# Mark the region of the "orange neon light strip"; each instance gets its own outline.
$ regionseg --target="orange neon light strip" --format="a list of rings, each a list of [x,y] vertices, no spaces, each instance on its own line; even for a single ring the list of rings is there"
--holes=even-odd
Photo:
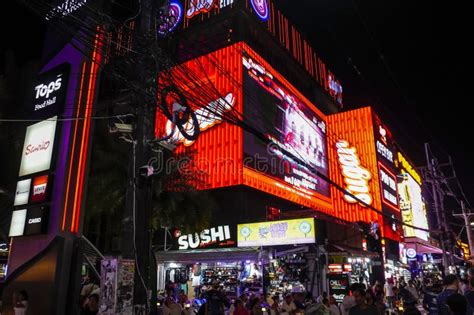
[[[80,210],[81,204],[80,200],[82,193],[82,187],[81,183],[83,183],[84,170],[83,166],[84,166],[83,160],[85,160],[85,150],[87,150],[85,145],[88,137],[88,133],[87,124],[90,120],[91,102],[90,103],[91,96],[94,80],[94,74],[96,66],[94,62],[96,59],[96,52],[98,39],[98,35],[96,35],[93,54],[89,79],[88,90],[86,105],[85,119],[84,120],[81,141],[80,155],[79,159],[78,170],[78,175],[76,181],[76,187],[75,192],[73,213],[72,217],[71,226],[71,232],[76,232],[75,224],[76,222],[76,217],[79,217]]]
[[[90,130],[92,109],[95,92],[96,79],[99,59],[100,59],[97,53],[95,57],[96,62],[94,62],[94,69],[91,75],[92,87],[90,91],[90,95],[88,97],[88,111],[86,125],[86,131],[85,144],[84,148],[87,152],[89,143],[90,135]],[[81,167],[82,171],[78,197],[79,205],[76,218],[75,219],[73,232],[78,232],[79,228],[80,215],[81,205],[82,196],[84,187],[84,181],[86,165],[86,157],[84,157]]]
[[[68,212],[69,191],[70,187],[70,183],[72,168],[74,160],[74,154],[75,150],[76,138],[78,124],[78,120],[76,120],[75,125],[73,137],[73,143],[71,152],[71,156],[67,182],[66,189],[65,200],[63,214],[62,231],[66,230],[65,229],[66,223],[66,219]],[[85,72],[86,63],[84,60],[81,73],[82,75],[79,92],[79,95],[77,104],[76,117],[78,117],[81,108],[82,96]]]

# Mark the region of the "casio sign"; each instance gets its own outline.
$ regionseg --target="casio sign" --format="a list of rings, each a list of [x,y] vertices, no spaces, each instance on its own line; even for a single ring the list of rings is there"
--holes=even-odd
[[[41,217],[37,217],[39,218],[33,218],[28,220],[28,224],[34,224],[41,223]]]

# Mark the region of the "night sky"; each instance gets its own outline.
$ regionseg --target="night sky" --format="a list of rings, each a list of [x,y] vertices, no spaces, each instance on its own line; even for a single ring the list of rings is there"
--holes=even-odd
[[[474,176],[474,151],[470,128],[472,118],[467,114],[470,100],[466,66],[467,56],[470,52],[467,47],[467,10],[455,7],[444,7],[431,1],[323,0],[276,0],[288,17],[310,40],[318,53],[341,81],[344,89],[344,102],[347,109],[368,105],[372,105],[394,134],[395,138],[418,166],[425,165],[424,152],[424,142],[430,142],[441,161],[446,161],[449,153],[453,158],[458,175],[468,196],[474,193],[474,185],[470,184]],[[40,55],[44,27],[38,18],[14,1],[10,1],[0,10],[2,35],[0,71],[6,49],[12,49],[17,57],[17,62],[21,64]],[[19,24],[27,25],[26,29],[20,28]],[[15,23],[6,22],[14,17]]]

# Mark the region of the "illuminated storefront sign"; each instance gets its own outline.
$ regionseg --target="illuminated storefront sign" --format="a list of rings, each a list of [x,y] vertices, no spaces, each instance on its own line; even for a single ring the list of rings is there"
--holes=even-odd
[[[266,21],[269,17],[269,10],[267,0],[250,0],[250,2],[254,11],[259,17],[261,20]]]
[[[406,256],[411,259],[416,258],[417,254],[416,250],[412,248],[408,248],[406,251]]]
[[[28,202],[30,190],[31,183],[31,179],[25,179],[27,180],[18,181],[16,189],[15,197],[14,202],[14,206],[18,206],[27,204]]]
[[[381,192],[382,200],[386,205],[390,207],[396,211],[399,211],[398,205],[397,190],[397,178],[395,174],[394,174],[386,167],[381,163],[379,163],[379,174],[381,186]]]
[[[344,140],[339,140],[336,144],[338,159],[346,185],[345,187],[347,191],[366,203],[371,206],[372,202],[372,196],[368,184],[372,177],[371,173],[360,164],[360,160],[357,153],[357,149],[354,147],[350,147],[350,144]],[[357,203],[358,201],[345,193],[344,198],[348,203]]]
[[[238,247],[269,246],[276,245],[299,244],[315,243],[315,227],[313,218],[307,219],[299,219],[280,221],[274,221],[245,224],[239,224],[237,230],[237,237]]]
[[[76,11],[86,4],[88,0],[66,0],[54,7],[45,17],[46,20],[50,20],[51,18],[58,17],[63,17],[67,16]]]
[[[183,250],[201,248],[215,248],[230,247],[235,246],[235,227],[231,229],[230,225],[225,225],[203,230],[202,232],[198,233],[191,234],[181,235],[177,238],[178,248],[179,250]]]
[[[23,176],[47,170],[50,168],[54,142],[56,127],[57,116],[30,126],[27,129],[22,154],[19,176]]]
[[[349,294],[349,275],[348,273],[344,273],[336,274],[333,273],[328,275],[329,287],[329,294],[335,298],[337,303],[341,303],[344,299],[345,296]]]
[[[47,224],[49,212],[48,213],[47,208],[39,207],[35,207],[37,208],[32,208],[28,209],[25,221],[24,235],[33,235],[42,234],[46,233]]]

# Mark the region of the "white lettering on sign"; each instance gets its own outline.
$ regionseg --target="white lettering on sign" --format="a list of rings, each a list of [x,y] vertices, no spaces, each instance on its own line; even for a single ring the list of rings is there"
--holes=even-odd
[[[32,224],[41,223],[41,217],[37,217],[39,218],[33,218],[28,220],[28,224]]]
[[[393,152],[381,142],[377,140],[376,144],[377,148],[377,152],[381,155],[388,160],[393,163]]]
[[[230,5],[233,4],[234,0],[220,0],[220,7],[221,9]]]
[[[222,116],[224,112],[230,111],[233,107],[235,103],[235,99],[232,93],[228,93],[224,99],[221,98],[208,104],[207,106],[197,110],[195,114],[197,118],[199,126],[201,132],[206,130],[212,127],[217,124],[222,122]],[[195,141],[186,139],[176,127],[173,135],[169,141],[175,143],[182,143],[186,146],[192,145]],[[194,134],[194,126],[191,116],[187,122],[184,127],[188,134]],[[166,132],[169,136],[173,131],[173,124],[170,120],[166,124]]]
[[[33,193],[33,195],[37,195],[44,194],[46,191],[47,183],[43,183],[45,184],[39,184],[41,185],[34,186]]]
[[[383,183],[395,191],[396,191],[396,183],[394,179],[391,176],[381,169],[380,171],[381,175],[381,179]]]
[[[48,20],[57,16],[65,17],[66,16],[77,10],[86,4],[87,0],[66,0],[61,3],[55,7],[46,15],[45,19]]]
[[[190,0],[190,4],[189,2],[190,7],[186,13],[187,17],[187,18],[191,18],[196,15],[203,12],[208,12],[213,8],[214,4],[214,0]]]
[[[193,234],[183,235],[178,238],[178,244],[180,250],[185,250],[189,248],[194,249],[200,247],[204,247],[212,243],[221,242],[231,239],[229,226],[219,226],[216,228],[207,229],[203,231],[199,234],[197,233]]]
[[[58,79],[47,84],[42,84],[38,85],[35,87],[36,93],[36,99],[41,98],[39,97],[44,97],[48,98],[50,94],[60,89],[61,87],[62,78],[58,78]]]
[[[340,164],[346,185],[346,190],[367,204],[370,205],[373,199],[369,190],[369,181],[372,177],[371,173],[361,165],[360,160],[357,154],[356,148],[350,147],[348,142],[344,140],[339,140],[336,145],[339,163]],[[345,193],[344,198],[348,203],[355,203],[358,201]]]

